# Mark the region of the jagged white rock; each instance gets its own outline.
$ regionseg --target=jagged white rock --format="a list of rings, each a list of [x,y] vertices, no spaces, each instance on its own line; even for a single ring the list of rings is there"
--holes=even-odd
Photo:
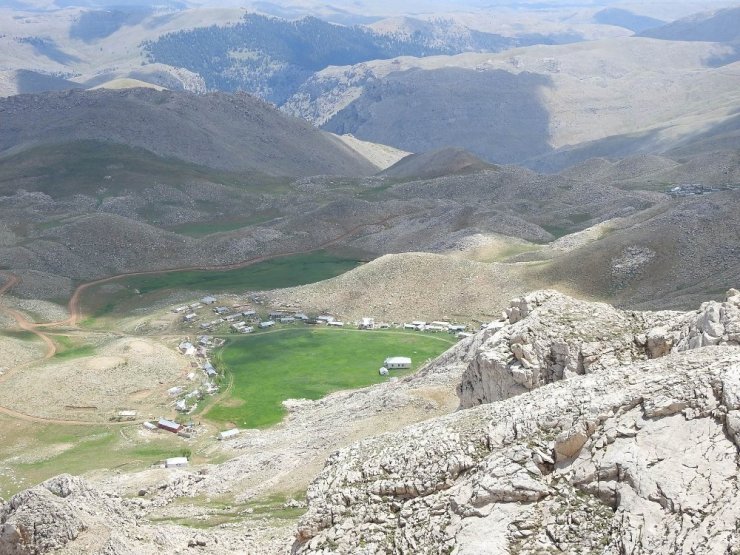
[[[234,484],[262,480],[268,466],[277,476],[292,472],[312,450],[347,445],[329,456],[324,469],[308,489],[308,511],[298,526],[294,553],[499,553],[588,552],[615,555],[625,553],[734,553],[740,550],[739,452],[740,438],[740,293],[731,290],[726,301],[705,303],[697,312],[622,312],[607,305],[578,301],[548,290],[515,300],[503,319],[464,340],[410,378],[353,392],[341,392],[315,402],[289,403],[291,413],[281,428],[245,434],[233,444],[245,453],[202,474],[182,470],[150,482],[134,500],[76,478],[62,475],[0,503],[0,555],[103,553],[107,555],[178,553],[274,553],[276,544],[263,545],[238,525],[199,531],[147,521],[150,509],[166,507],[179,497],[227,492]],[[457,383],[461,410],[353,444],[352,433],[383,413],[413,405],[420,420],[430,407],[428,399],[413,392],[451,390]],[[293,451],[279,451],[277,440],[295,443]]]
[[[302,521],[294,548],[296,553],[539,553],[543,552],[654,553],[732,553],[740,549],[738,459],[740,428],[740,355],[736,332],[740,317],[737,291],[731,291],[725,303],[707,303],[696,313],[623,313],[605,305],[578,302],[553,292],[541,292],[513,301],[506,323],[479,334],[459,391],[462,408],[471,408],[352,446],[333,455],[309,491],[309,511]]]

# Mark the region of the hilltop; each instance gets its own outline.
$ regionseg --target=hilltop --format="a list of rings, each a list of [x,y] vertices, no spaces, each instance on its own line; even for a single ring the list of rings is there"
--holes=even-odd
[[[181,92],[135,88],[134,89],[54,92],[37,95],[22,95],[0,100],[0,110],[3,114],[3,132],[0,138],[0,156],[20,152],[30,147],[84,140],[92,140],[144,149],[158,156],[222,170],[255,172],[264,174],[289,176],[327,174],[362,175],[375,173],[376,167],[332,136],[321,132],[302,121],[279,112],[266,103],[246,94],[228,95],[220,94],[196,95]]]
[[[431,179],[443,176],[474,173],[493,168],[492,164],[488,164],[479,158],[462,149],[450,148],[416,154],[412,154],[400,160],[390,167],[383,170],[382,175],[394,178],[419,179]]]

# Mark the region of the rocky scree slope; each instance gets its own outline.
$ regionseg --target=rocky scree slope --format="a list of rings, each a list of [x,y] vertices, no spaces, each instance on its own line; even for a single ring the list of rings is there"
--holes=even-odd
[[[365,441],[335,453],[308,491],[309,511],[302,521],[294,548],[296,553],[534,553],[586,551],[604,553],[731,553],[740,548],[738,461],[740,425],[740,291],[731,291],[725,303],[709,302],[693,313],[623,313],[605,306],[578,302],[553,292],[541,292],[513,302],[504,319],[479,334],[476,352],[459,388],[462,411]]]

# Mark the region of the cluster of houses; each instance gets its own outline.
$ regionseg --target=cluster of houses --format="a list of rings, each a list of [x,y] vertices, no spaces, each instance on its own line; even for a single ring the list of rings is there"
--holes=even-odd
[[[731,189],[729,186],[710,186],[694,183],[696,184],[686,184],[676,185],[667,190],[667,194],[673,197],[687,197],[704,195]]]
[[[202,317],[195,311],[209,306],[217,318],[200,323],[200,329],[213,331],[220,326],[227,325],[232,333],[250,334],[257,330],[265,330],[278,325],[292,324],[297,322],[309,325],[324,325],[328,327],[344,328],[346,324],[330,315],[321,315],[312,317],[300,312],[274,311],[270,312],[263,318],[254,310],[246,306],[220,306],[216,298],[212,296],[206,296],[197,302],[175,308],[174,312],[183,314],[183,321],[187,323],[193,323]],[[383,329],[393,328],[427,332],[445,332],[455,334],[459,339],[472,335],[467,332],[468,326],[445,321],[436,321],[428,322],[419,320],[400,324],[376,323],[373,317],[363,317],[359,321],[348,324],[364,330]]]
[[[198,386],[186,393],[184,387],[179,386],[171,388],[168,392],[171,396],[177,398],[174,405],[175,409],[179,412],[184,413],[192,412],[197,406],[198,402],[204,399],[206,395],[211,395],[219,392],[219,387],[215,382],[218,372],[211,362],[208,356],[210,348],[222,346],[225,340],[207,335],[200,335],[195,344],[187,338],[178,345],[179,352],[185,356],[193,358],[191,365],[201,370],[202,375],[199,379],[195,371],[187,375],[190,382],[198,382]]]
[[[472,334],[466,332],[467,326],[463,324],[457,324],[444,321],[434,321],[430,322],[420,321],[411,321],[413,322],[403,324],[403,328],[407,330],[434,332],[444,332],[456,334],[458,338],[468,337]]]

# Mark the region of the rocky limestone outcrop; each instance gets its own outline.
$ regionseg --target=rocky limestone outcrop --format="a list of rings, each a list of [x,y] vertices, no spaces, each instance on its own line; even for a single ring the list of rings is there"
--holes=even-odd
[[[736,403],[740,394],[740,348],[708,347],[581,376],[540,388],[518,397],[465,410],[388,435],[363,442],[335,454],[309,490],[309,511],[299,527],[295,553],[599,553],[731,553],[740,548],[740,515]]]
[[[147,507],[146,500],[123,498],[114,493],[102,491],[81,478],[67,475],[60,475],[14,496],[6,503],[0,505],[0,555],[38,555],[52,553],[59,555],[157,555],[164,553],[183,553],[191,549],[210,554],[263,553],[248,535],[227,530],[201,531],[179,526],[148,523],[144,517]]]
[[[458,389],[462,409],[521,394],[546,384],[580,375],[601,371],[606,368],[629,365],[639,361],[666,356],[671,352],[724,344],[740,345],[740,292],[731,289],[725,302],[705,302],[698,311],[689,313],[620,311],[606,304],[579,301],[553,291],[541,291],[512,301],[501,322],[493,323],[478,352],[470,362]]]
[[[308,492],[309,509],[297,532],[294,553],[577,553],[740,553],[739,449],[740,445],[740,294],[732,290],[724,303],[704,303],[697,312],[624,313],[604,304],[581,302],[547,290],[514,300],[501,322],[492,323],[459,351],[469,365],[458,389],[462,411],[359,443],[334,454]]]
[[[705,346],[711,346],[728,344],[733,345],[740,345],[740,291],[733,289],[728,291],[725,302],[710,301],[702,304],[697,312],[684,314],[682,317],[674,319],[662,326],[653,328],[644,336],[637,338],[640,342],[646,345],[651,358],[662,356],[672,350],[683,351]]]
[[[13,496],[8,502],[0,507],[0,553],[11,555],[35,555],[60,549],[76,539],[84,532],[95,526],[99,514],[108,514],[118,519],[126,519],[122,505],[100,494],[88,486],[82,479],[66,475],[60,475],[37,486]]]

